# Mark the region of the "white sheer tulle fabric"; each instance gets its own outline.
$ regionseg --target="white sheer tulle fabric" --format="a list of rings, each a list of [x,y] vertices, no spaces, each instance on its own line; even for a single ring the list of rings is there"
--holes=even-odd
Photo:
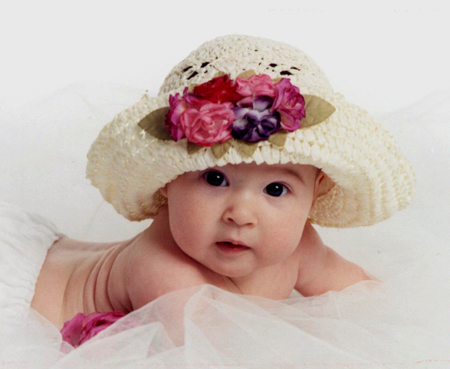
[[[204,285],[172,292],[131,313],[76,349],[63,341],[57,328],[32,309],[23,327],[9,338],[9,345],[0,349],[0,362],[9,368],[259,368],[450,368],[450,234],[448,230],[450,195],[448,190],[450,161],[448,117],[450,113],[450,91],[441,90],[425,98],[417,105],[379,118],[392,132],[416,169],[418,181],[417,195],[409,208],[386,221],[370,227],[347,230],[317,228],[327,244],[383,281],[364,281],[338,292],[330,292],[314,297],[303,297],[295,290],[287,300],[276,301],[254,296],[243,296],[224,291],[212,285]],[[85,112],[78,112],[80,121],[91,107],[95,90],[73,86],[68,90],[77,94],[59,94],[46,101],[49,106],[57,99],[61,118],[64,104],[68,104],[76,96],[83,96],[86,106]],[[67,234],[64,224],[57,224],[61,231]],[[37,111],[28,109],[29,118]],[[59,188],[60,193],[68,188]]]

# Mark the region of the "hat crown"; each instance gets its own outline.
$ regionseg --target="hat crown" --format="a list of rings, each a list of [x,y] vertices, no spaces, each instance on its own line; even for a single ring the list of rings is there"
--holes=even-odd
[[[182,92],[185,86],[202,84],[214,78],[219,71],[229,75],[233,80],[244,71],[252,70],[257,74],[268,74],[272,79],[279,78],[289,78],[291,83],[299,88],[301,92],[321,96],[329,95],[333,90],[325,74],[315,62],[301,50],[288,44],[264,38],[235,34],[215,38],[206,42],[201,45],[173,68],[164,81],[159,91],[159,95],[171,92]]]

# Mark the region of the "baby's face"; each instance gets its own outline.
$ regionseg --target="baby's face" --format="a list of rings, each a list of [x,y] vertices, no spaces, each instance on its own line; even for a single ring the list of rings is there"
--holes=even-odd
[[[202,171],[188,172],[178,177],[163,188],[162,193],[168,200],[168,206],[170,227],[174,240],[185,253],[211,270],[228,277],[244,277],[261,268],[282,262],[291,256],[297,247],[301,238],[304,226],[312,206],[319,183],[324,174],[311,165],[287,164],[269,165],[252,163],[209,168]],[[251,248],[240,253],[231,255],[221,250],[216,243],[229,238],[238,240]]]

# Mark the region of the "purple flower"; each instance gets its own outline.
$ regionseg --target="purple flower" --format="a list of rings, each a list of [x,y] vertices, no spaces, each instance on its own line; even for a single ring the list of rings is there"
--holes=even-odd
[[[257,142],[263,140],[267,140],[270,135],[276,132],[280,129],[280,114],[276,111],[271,111],[270,108],[273,102],[272,98],[264,96],[261,96],[253,100],[253,97],[247,97],[241,100],[237,104],[237,106],[232,109],[235,115],[235,120],[232,126],[232,135],[234,138],[243,140],[249,142]]]

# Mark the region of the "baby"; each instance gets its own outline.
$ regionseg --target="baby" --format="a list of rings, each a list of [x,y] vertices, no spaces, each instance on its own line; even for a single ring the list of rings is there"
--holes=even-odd
[[[346,260],[324,244],[319,235],[307,218],[321,190],[325,174],[311,165],[288,164],[272,165],[252,163],[209,168],[203,171],[187,172],[166,185],[161,191],[169,201],[146,230],[130,240],[116,243],[96,244],[78,241],[65,237],[52,244],[38,279],[32,307],[60,328],[78,313],[117,311],[130,312],[171,291],[207,283],[235,293],[260,296],[272,299],[286,299],[294,288],[305,296],[321,294],[331,290],[338,291],[352,284],[369,278],[360,267]]]
[[[364,110],[346,101],[342,95],[334,92],[328,80],[314,61],[297,48],[272,40],[240,35],[229,35],[206,42],[175,67],[166,78],[157,97],[143,96],[139,102],[117,115],[113,121],[104,127],[88,153],[87,176],[119,213],[130,220],[155,219],[147,229],[130,240],[113,243],[88,243],[62,237],[50,248],[39,276],[31,306],[59,327],[79,313],[121,311],[126,313],[138,309],[168,292],[203,284],[211,284],[233,293],[258,296],[277,300],[286,299],[294,289],[306,297],[341,290],[360,281],[370,279],[362,268],[345,259],[324,244],[312,224],[328,227],[352,227],[367,226],[386,219],[409,203],[413,194],[414,176],[411,165],[400,153],[393,137]]]

